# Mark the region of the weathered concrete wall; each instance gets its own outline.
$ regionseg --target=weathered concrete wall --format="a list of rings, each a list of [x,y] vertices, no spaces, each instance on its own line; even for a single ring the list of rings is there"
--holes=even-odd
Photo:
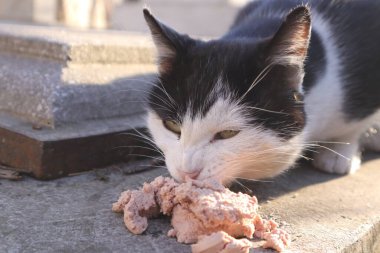
[[[146,6],[162,21],[180,32],[196,36],[209,36],[216,37],[222,35],[229,27],[234,19],[236,14],[240,7],[231,3],[233,1],[221,0],[198,0],[194,1],[186,0],[149,0],[145,1],[128,1],[120,5],[115,8],[111,17],[111,28],[139,32],[148,31],[142,13],[142,8]]]
[[[0,0],[0,19],[19,22],[55,24],[59,23],[69,27],[82,28],[98,28],[103,29],[108,27],[109,23],[109,16],[112,10],[112,0],[33,0]]]
[[[29,22],[33,21],[34,15],[33,10],[34,4],[34,0],[0,0],[0,18],[2,19],[6,19],[22,21],[29,21]]]

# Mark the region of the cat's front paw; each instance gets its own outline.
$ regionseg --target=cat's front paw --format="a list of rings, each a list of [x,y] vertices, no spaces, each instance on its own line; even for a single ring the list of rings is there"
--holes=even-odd
[[[350,174],[356,172],[360,168],[361,164],[361,156],[358,151],[357,147],[352,147],[351,145],[343,146],[332,147],[328,149],[321,148],[318,153],[315,154],[313,160],[313,165],[317,168],[321,170],[329,173],[340,174]],[[336,151],[334,152],[330,150]]]

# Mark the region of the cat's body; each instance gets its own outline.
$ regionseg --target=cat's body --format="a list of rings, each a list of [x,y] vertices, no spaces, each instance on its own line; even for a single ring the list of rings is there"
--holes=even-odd
[[[305,96],[306,125],[304,130],[306,142],[314,141],[325,142],[339,142],[335,144],[323,144],[349,159],[358,152],[358,147],[355,147],[361,134],[374,122],[380,118],[376,113],[380,107],[380,73],[378,69],[380,65],[380,19],[378,15],[380,11],[380,2],[367,0],[363,1],[353,0],[345,1],[315,0],[308,2],[311,7],[312,15],[312,34],[309,48],[308,57],[305,63],[305,77],[302,85]],[[267,0],[253,2],[241,11],[229,33],[224,37],[228,38],[244,36],[265,37],[275,34],[279,26],[291,9],[305,2],[295,0],[285,1]],[[315,156],[315,165],[321,169],[332,172],[344,173],[358,169],[358,157],[354,157],[351,164],[344,158],[327,149],[319,149],[320,154]],[[334,162],[347,163],[347,165],[334,164]],[[341,143],[349,143],[352,145],[345,145]]]
[[[377,16],[380,11],[380,3],[367,0],[335,1],[327,0],[309,1],[311,16],[308,8],[298,7],[306,1],[288,0],[253,1],[241,11],[228,33],[218,40],[207,42],[196,41],[179,34],[159,23],[147,11],[145,15],[159,50],[160,83],[152,91],[148,121],[150,130],[155,142],[165,153],[167,165],[173,177],[181,181],[186,176],[202,178],[215,177],[223,181],[238,177],[256,179],[275,176],[293,165],[305,148],[315,148],[318,141],[322,146],[314,156],[314,165],[325,171],[344,174],[356,171],[360,167],[359,138],[373,123],[380,119],[380,71],[376,71],[380,63],[380,20]],[[380,151],[380,138],[375,136],[379,142],[374,148]],[[303,104],[299,99],[301,92],[304,96]]]

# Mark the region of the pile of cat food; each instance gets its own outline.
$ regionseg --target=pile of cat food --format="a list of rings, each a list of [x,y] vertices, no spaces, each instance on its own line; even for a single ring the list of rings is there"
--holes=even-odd
[[[141,234],[148,228],[148,219],[156,217],[161,214],[172,216],[171,222],[172,228],[167,235],[171,237],[176,237],[178,242],[192,244],[192,253],[207,253],[248,252],[252,246],[252,242],[246,239],[235,239],[244,237],[250,239],[254,236],[267,241],[263,244],[263,248],[272,248],[280,252],[284,250],[290,243],[290,237],[284,230],[280,229],[274,221],[262,219],[258,213],[258,203],[256,198],[242,193],[234,193],[217,182],[212,180],[206,181],[189,180],[181,185],[170,178],[160,176],[150,183],[145,183],[141,190],[129,190],[122,193],[118,201],[113,204],[112,211],[124,213],[124,222],[127,228],[134,234]]]

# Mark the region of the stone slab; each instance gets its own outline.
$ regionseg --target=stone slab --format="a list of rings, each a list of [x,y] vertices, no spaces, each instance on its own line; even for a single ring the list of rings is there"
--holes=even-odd
[[[162,174],[168,174],[165,169],[150,170],[129,176],[129,171],[146,166],[142,163],[93,171],[78,176],[45,182],[37,181],[27,177],[19,182],[0,180],[0,252],[93,252],[128,252],[138,253],[155,252],[159,253],[190,252],[190,246],[178,244],[174,239],[166,238],[166,233],[170,227],[169,220],[165,218],[152,220],[146,233],[138,236],[130,234],[123,225],[122,216],[111,212],[111,205],[118,197],[121,191],[140,187],[144,181],[148,181]],[[367,156],[367,160],[362,168],[357,174],[343,177],[327,174],[311,169],[308,164],[302,164],[297,168],[271,181],[265,182],[243,183],[255,193],[262,204],[261,212],[275,219],[288,222],[283,226],[292,233],[293,241],[289,252],[378,253],[380,226],[380,183],[380,159],[375,156]],[[253,252],[266,253],[273,251],[259,249]],[[235,191],[239,188],[234,186]]]
[[[72,63],[64,66],[58,62],[41,58],[37,58],[0,52],[0,111],[4,111],[32,122],[47,126],[54,127],[68,123],[107,118],[121,117],[143,112],[148,90],[152,86],[152,81],[155,77],[154,72],[156,67],[152,65],[137,64],[131,65],[76,64]]]
[[[293,236],[292,252],[306,252],[310,253],[325,252],[363,253],[367,252],[380,253],[378,246],[380,239],[380,187],[379,183],[380,175],[380,160],[378,155],[372,154],[366,154],[366,161],[360,171],[353,175],[341,176],[326,174],[312,169],[306,164],[302,164],[299,168],[284,175],[270,182],[247,183],[243,184],[252,189],[261,201],[262,205],[261,211],[276,219],[287,222],[288,229]]]
[[[114,63],[121,64],[154,64],[155,49],[149,36],[145,34],[136,32],[80,30],[71,29],[60,27],[37,26],[5,23],[0,23],[0,51],[7,52],[13,52],[25,55],[26,54],[42,58],[54,59],[62,62],[87,63],[101,63],[110,64]]]
[[[62,125],[69,123],[110,118],[121,117],[143,112],[148,89],[150,88],[155,77],[156,67],[154,63],[154,55],[155,51],[149,36],[145,35],[122,32],[112,32],[78,31],[54,27],[42,27],[0,23],[0,91],[0,110],[29,121],[53,128]]]
[[[134,160],[155,154],[152,150],[139,136],[140,132],[144,132],[144,117],[140,114],[123,118],[111,119],[103,121],[88,121],[75,124],[70,124],[54,129],[37,125],[0,113],[0,160],[2,164],[16,171],[30,174],[39,179],[51,179],[61,177],[80,172],[93,168],[97,168]]]

